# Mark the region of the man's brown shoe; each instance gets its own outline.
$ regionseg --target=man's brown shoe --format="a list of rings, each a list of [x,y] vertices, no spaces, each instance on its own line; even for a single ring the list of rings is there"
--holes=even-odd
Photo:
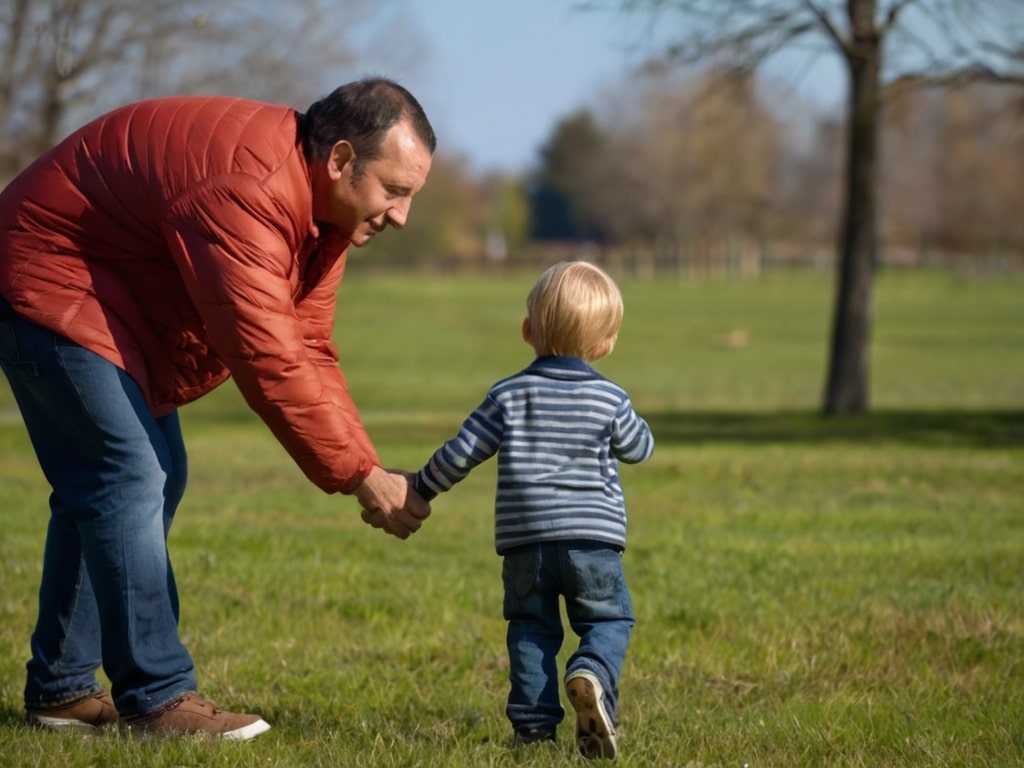
[[[232,713],[218,710],[212,702],[201,698],[194,692],[189,692],[162,708],[138,718],[122,718],[119,722],[120,729],[141,736],[177,736],[206,734],[230,740],[248,740],[270,729],[270,725],[257,715]]]
[[[105,689],[54,709],[26,709],[26,721],[34,727],[58,730],[75,730],[85,732],[97,732],[116,722],[118,715],[111,696]]]

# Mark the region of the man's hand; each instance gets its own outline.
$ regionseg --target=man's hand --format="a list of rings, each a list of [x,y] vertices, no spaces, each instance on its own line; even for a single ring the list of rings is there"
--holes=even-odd
[[[430,506],[413,488],[406,473],[385,470],[375,466],[353,494],[362,506],[362,519],[367,523],[403,540],[419,529],[431,511]]]

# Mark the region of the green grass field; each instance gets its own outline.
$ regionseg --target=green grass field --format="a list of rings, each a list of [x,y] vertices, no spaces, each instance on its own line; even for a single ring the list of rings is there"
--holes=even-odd
[[[659,440],[653,460],[621,471],[629,505],[630,539],[624,561],[638,620],[621,685],[620,766],[1024,766],[1024,282],[1019,278],[964,281],[942,273],[883,273],[878,280],[873,351],[873,412],[861,417],[823,418],[819,413],[833,284],[828,274],[795,271],[739,282],[622,279],[627,315],[618,347],[598,368],[628,389]],[[352,499],[325,496],[307,483],[229,385],[182,411],[191,460],[191,482],[170,540],[183,605],[181,631],[195,658],[202,692],[225,707],[260,711],[275,728],[251,743],[233,744],[193,740],[136,742],[114,734],[91,738],[30,731],[23,726],[21,694],[46,518],[46,488],[4,384],[0,389],[0,766],[27,766],[555,766],[578,763],[568,716],[558,744],[513,751],[503,712],[507,672],[499,561],[492,548],[493,465],[486,465],[435,504],[433,516],[419,534],[402,543],[362,524]],[[337,337],[349,383],[385,464],[415,469],[453,431],[494,380],[528,364],[530,349],[518,338],[525,296],[535,276],[390,276],[367,272],[356,260],[341,291]]]

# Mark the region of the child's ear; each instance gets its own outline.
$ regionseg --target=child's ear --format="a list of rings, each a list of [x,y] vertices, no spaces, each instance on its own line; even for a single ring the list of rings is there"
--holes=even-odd
[[[598,360],[608,356],[613,351],[616,340],[617,337],[612,337],[607,339],[597,348],[594,360]]]
[[[524,341],[532,346],[532,341],[530,331],[530,326],[529,317],[525,317],[522,323],[522,337]]]

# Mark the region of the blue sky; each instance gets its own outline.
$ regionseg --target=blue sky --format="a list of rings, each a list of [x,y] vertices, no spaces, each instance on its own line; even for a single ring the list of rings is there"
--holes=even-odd
[[[516,170],[532,162],[557,120],[596,97],[603,84],[616,79],[626,70],[627,60],[621,36],[616,37],[616,14],[573,11],[565,0],[429,0],[411,1],[412,20],[427,43],[425,66],[402,78],[427,109],[443,147],[466,155],[476,169]]]
[[[439,137],[439,149],[465,155],[475,170],[521,171],[535,162],[538,151],[559,119],[595,101],[605,87],[619,82],[628,69],[642,58],[637,43],[644,38],[643,19],[613,11],[579,11],[575,0],[408,0],[404,5],[406,22],[423,41],[422,55],[390,72],[418,96],[431,118]],[[820,58],[813,78],[790,64],[785,76],[801,80],[807,89],[840,76],[830,62]]]

